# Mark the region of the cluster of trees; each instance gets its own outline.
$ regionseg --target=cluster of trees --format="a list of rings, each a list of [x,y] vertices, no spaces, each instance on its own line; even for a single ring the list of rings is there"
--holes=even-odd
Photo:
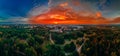
[[[25,29],[11,28],[1,28],[0,31],[1,32],[0,37],[0,56],[41,56],[42,54],[42,50],[41,45],[43,44],[44,40],[42,39],[44,39],[41,35],[37,34],[34,34],[37,32],[34,30]]]
[[[26,29],[28,28],[0,28],[0,56],[65,56],[65,52],[70,52],[75,51],[75,47],[74,43],[72,42],[69,43],[71,44],[63,45],[65,44],[66,36],[64,36],[68,34],[58,33],[51,33],[52,37],[52,39],[55,43],[56,44],[51,44],[50,40],[49,39],[50,35],[49,37],[50,32],[46,29],[40,28]],[[72,38],[70,34],[67,36],[70,37],[72,40],[73,36]],[[74,45],[74,49],[73,46],[73,44]]]
[[[88,38],[88,39],[85,44],[82,48],[82,53],[86,56],[120,56],[120,28],[118,29],[119,28],[112,29],[114,28],[90,28],[92,29],[88,29],[86,32],[86,36],[84,37]]]
[[[41,28],[35,28],[31,29],[23,28],[0,28],[0,56],[120,56],[120,29],[118,28],[114,29],[108,28],[98,28],[95,27],[91,28],[87,28],[82,30],[72,31],[68,33],[68,32],[61,33],[51,32],[50,33],[49,29]],[[81,46],[83,44],[81,51],[81,53],[78,53],[77,48],[77,46]],[[54,42],[55,43],[51,43],[50,39],[51,40]],[[51,37],[51,39],[49,38]]]

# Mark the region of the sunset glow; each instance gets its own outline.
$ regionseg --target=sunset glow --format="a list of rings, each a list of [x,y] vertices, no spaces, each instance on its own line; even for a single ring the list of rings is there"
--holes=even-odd
[[[78,15],[74,13],[76,12],[72,12],[68,15],[63,15],[65,14],[59,13],[63,10],[59,11],[61,10],[57,11],[59,10],[53,10],[57,12],[55,13],[54,13],[50,11],[47,13],[33,17],[29,20],[30,23],[35,24],[110,24],[110,21],[108,20],[103,17],[102,16],[100,12],[97,12],[95,17],[93,16],[79,16],[79,13]]]
[[[56,14],[54,15],[50,15],[50,18],[57,19],[64,20],[68,17],[61,15]]]
[[[89,17],[84,16],[86,17],[81,16],[77,16],[72,18],[70,17],[65,16],[57,14],[53,15],[54,14],[49,14],[49,16],[45,15],[43,16],[39,16],[31,18],[31,20],[29,22],[33,24],[110,24],[111,22],[111,21],[101,17],[101,14],[100,16],[98,12],[97,17],[98,18],[94,17],[91,17],[87,16]],[[73,19],[75,18],[80,18],[78,19]]]
[[[101,12],[97,12],[96,15],[98,17],[102,17],[102,16]]]
[[[42,13],[34,16],[30,17],[29,22],[31,24],[113,24],[120,23],[119,19],[120,19],[120,18],[117,18],[116,20],[116,18],[112,20],[111,20],[108,18],[104,17],[103,13],[101,13],[103,12],[99,10],[94,12],[87,10],[88,11],[84,10],[79,11],[79,7],[80,7],[83,5],[80,5],[80,3],[76,1],[72,2],[72,4],[69,3],[71,2],[65,1],[67,2],[61,2],[57,4],[55,2],[56,5],[53,4],[49,9]],[[87,8],[87,6],[83,6],[85,8]]]

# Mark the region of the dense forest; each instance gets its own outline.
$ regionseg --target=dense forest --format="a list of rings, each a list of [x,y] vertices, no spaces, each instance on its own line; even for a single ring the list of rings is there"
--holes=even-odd
[[[120,56],[120,27],[116,27],[110,28],[112,27],[86,27],[85,29],[79,30],[74,30],[67,32],[60,33],[58,32],[50,32],[48,28],[41,27],[31,28],[14,28],[16,27],[4,28],[0,27],[0,56]]]

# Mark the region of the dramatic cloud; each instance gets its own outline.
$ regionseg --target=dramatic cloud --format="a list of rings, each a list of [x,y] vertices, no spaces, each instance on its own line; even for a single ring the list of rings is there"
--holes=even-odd
[[[116,18],[111,22],[114,23],[120,23],[120,17]]]
[[[38,13],[38,15],[34,16],[31,17],[29,21],[30,23],[37,24],[109,24],[120,23],[120,22],[116,20],[119,20],[119,18],[111,20],[110,19],[103,16],[105,14],[101,14],[104,12],[101,12],[101,9],[102,9],[106,6],[109,5],[108,1],[110,0],[99,0],[99,3],[94,3],[91,5],[90,6],[91,2],[90,2],[87,0],[49,0],[48,6],[47,9],[43,7],[42,10],[40,7],[38,8],[33,9],[33,11],[36,11],[35,13],[37,13],[37,9],[38,10],[40,10],[43,12],[38,11],[41,13]],[[98,7],[96,8],[94,7],[90,7],[96,4],[98,4]],[[102,8],[100,9],[99,7],[99,10],[96,9],[100,6]],[[43,9],[44,11],[42,11]]]
[[[12,23],[16,23],[16,22],[13,22],[14,21],[16,20],[17,21],[17,20],[20,21],[21,20],[21,18],[19,18],[19,17],[22,17],[22,18],[28,18],[28,13],[34,7],[39,5],[40,6],[40,5],[47,5],[48,2],[48,0],[0,0],[0,23],[6,23],[9,24],[9,21],[10,23],[12,22]],[[18,17],[18,18],[15,19],[15,17]],[[25,21],[24,23],[26,23]],[[14,20],[12,21],[12,20]],[[19,18],[19,19],[18,18]]]
[[[27,23],[37,23],[41,24],[46,22],[46,24],[49,24],[50,21],[51,24],[51,21],[55,21],[56,24],[66,24],[64,23],[69,24],[67,23],[72,24],[82,24],[83,21],[84,24],[88,22],[90,24],[96,24],[101,23],[103,24],[108,23],[106,24],[114,23],[112,24],[117,23],[119,23],[120,11],[120,6],[119,8],[120,2],[120,0],[19,0],[21,1],[17,0],[0,0],[0,21],[1,23],[5,22],[3,23],[10,22],[15,23],[19,22],[24,23],[22,22]],[[48,20],[49,22],[47,22]]]
[[[7,23],[12,24],[16,23],[14,24],[28,24],[28,20],[29,18],[17,17],[13,17],[15,18],[12,18],[1,20],[0,21],[1,24],[6,24]]]

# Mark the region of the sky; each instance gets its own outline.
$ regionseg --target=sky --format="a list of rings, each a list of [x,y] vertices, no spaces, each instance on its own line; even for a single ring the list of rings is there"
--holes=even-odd
[[[120,9],[119,4],[120,6],[120,0],[0,0],[0,24],[5,23],[33,23],[38,22],[35,24],[60,24],[58,23],[63,24],[67,24],[71,22],[74,22],[70,24],[81,24],[80,21],[81,22],[85,22],[83,23],[82,24],[92,24],[96,23],[95,21],[94,23],[92,22],[96,20],[93,20],[93,19],[101,17],[100,19],[106,19],[104,20],[100,20],[104,22],[100,22],[103,23],[103,24],[107,22],[108,23],[107,19],[108,20],[112,20],[114,21],[109,21],[109,23],[115,23],[116,21],[114,20],[117,20],[117,24],[118,23],[120,23],[120,22],[119,22],[118,22],[120,15]],[[86,22],[88,21],[91,20],[91,22],[87,23]],[[62,23],[62,22],[66,22],[67,23]],[[100,21],[99,19],[97,22],[99,23],[98,21]],[[66,15],[69,14],[70,16]],[[87,18],[87,20],[85,19],[84,18]],[[74,13],[75,15],[75,16],[73,15]],[[80,19],[81,17],[82,19]],[[84,20],[82,20],[83,18]],[[63,14],[64,13],[66,14]],[[52,21],[54,22],[51,22]]]

